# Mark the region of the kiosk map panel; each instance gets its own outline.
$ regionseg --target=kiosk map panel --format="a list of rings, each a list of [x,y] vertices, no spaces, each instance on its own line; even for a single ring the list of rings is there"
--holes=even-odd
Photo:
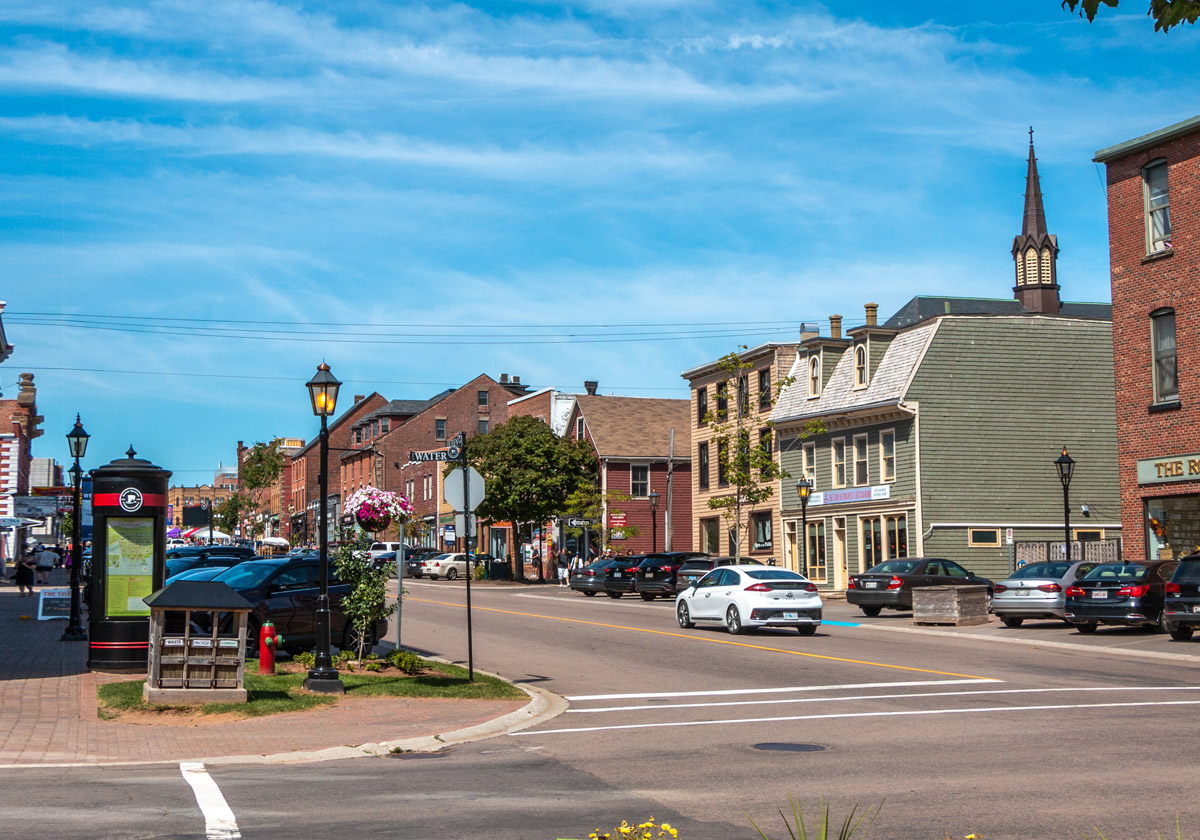
[[[149,616],[150,610],[142,600],[153,593],[154,524],[153,518],[112,518],[106,522],[106,563],[107,567],[106,606],[107,617]]]

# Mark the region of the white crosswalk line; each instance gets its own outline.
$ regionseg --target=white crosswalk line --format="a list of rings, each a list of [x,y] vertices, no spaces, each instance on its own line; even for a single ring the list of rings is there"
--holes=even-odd
[[[901,681],[849,684],[782,687],[669,692],[627,693],[618,694],[578,695],[565,697],[568,701],[575,702],[602,700],[620,700],[654,698],[689,697],[760,694],[846,690],[874,688],[893,688],[948,685],[1000,683],[1004,681],[997,679],[970,678],[964,679],[921,681]]]
[[[183,762],[180,766],[183,777],[192,788],[199,807],[205,819],[206,827],[206,840],[240,840],[241,834],[234,815],[216,783],[207,772],[203,763]]]

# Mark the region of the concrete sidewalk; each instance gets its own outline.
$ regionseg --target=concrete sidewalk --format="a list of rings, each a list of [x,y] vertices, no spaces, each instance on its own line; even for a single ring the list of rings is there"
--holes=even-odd
[[[259,761],[304,761],[389,751],[394,745],[404,749],[427,749],[524,727],[559,709],[556,698],[534,689],[530,702],[346,697],[330,708],[242,720],[223,715],[154,724],[99,720],[95,699],[96,684],[131,678],[125,675],[91,673],[86,669],[87,642],[61,642],[65,620],[37,621],[37,597],[22,598],[10,580],[0,583],[0,750],[0,766],[31,766],[196,760]],[[66,571],[57,569],[50,578],[54,587],[66,586]]]

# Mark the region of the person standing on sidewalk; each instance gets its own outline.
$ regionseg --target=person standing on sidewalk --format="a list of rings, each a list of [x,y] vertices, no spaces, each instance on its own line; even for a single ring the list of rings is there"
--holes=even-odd
[[[557,574],[560,588],[568,586],[568,569],[569,561],[565,550],[560,550],[556,552],[557,556]]]
[[[30,553],[19,559],[16,565],[14,576],[15,582],[19,589],[21,596],[33,596],[34,588],[36,565],[34,558]]]
[[[54,550],[47,546],[40,546],[34,559],[37,572],[37,583],[44,585],[48,585],[50,581],[50,574],[55,566],[58,556]]]

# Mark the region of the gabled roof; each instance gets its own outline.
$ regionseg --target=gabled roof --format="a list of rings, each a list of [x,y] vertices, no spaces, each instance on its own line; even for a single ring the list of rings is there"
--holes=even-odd
[[[913,372],[923,356],[937,329],[938,320],[901,332],[891,341],[866,388],[854,389],[854,361],[852,352],[843,353],[817,398],[809,398],[805,355],[798,356],[790,373],[794,381],[783,390],[771,414],[772,422],[779,423],[837,412],[898,403],[903,400]]]
[[[675,458],[688,461],[690,449],[690,400],[588,395],[577,395],[575,399],[578,410],[584,418],[588,432],[599,457],[666,459],[670,451],[670,431],[675,428]]]
[[[1152,132],[1146,135],[1096,151],[1093,161],[1104,163],[1159,145],[1196,131],[1200,131],[1200,116],[1195,116],[1183,121]]]
[[[344,412],[332,422],[327,423],[330,434],[349,419],[358,408],[373,398],[379,396],[377,391],[372,393],[355,402],[348,410]],[[297,451],[293,457],[299,456],[306,453],[319,443],[319,434],[311,440],[302,448]]]
[[[799,338],[795,341],[785,342],[768,342],[747,350],[738,352],[738,356],[744,361],[752,360],[773,352],[777,349],[783,347],[798,347],[800,343]],[[681,372],[681,377],[689,381],[717,370],[721,360],[714,360]]]
[[[961,315],[1011,315],[1034,314],[1014,298],[997,299],[942,296],[918,296],[912,298],[882,325],[887,328],[900,329],[946,314]],[[1060,316],[1099,320],[1111,320],[1111,304],[1075,302],[1065,302],[1061,304]]]
[[[444,399],[456,390],[451,387],[429,399],[423,400],[392,400],[380,408],[361,418],[353,426],[359,426],[364,425],[377,418],[403,415],[408,416],[415,416]]]

